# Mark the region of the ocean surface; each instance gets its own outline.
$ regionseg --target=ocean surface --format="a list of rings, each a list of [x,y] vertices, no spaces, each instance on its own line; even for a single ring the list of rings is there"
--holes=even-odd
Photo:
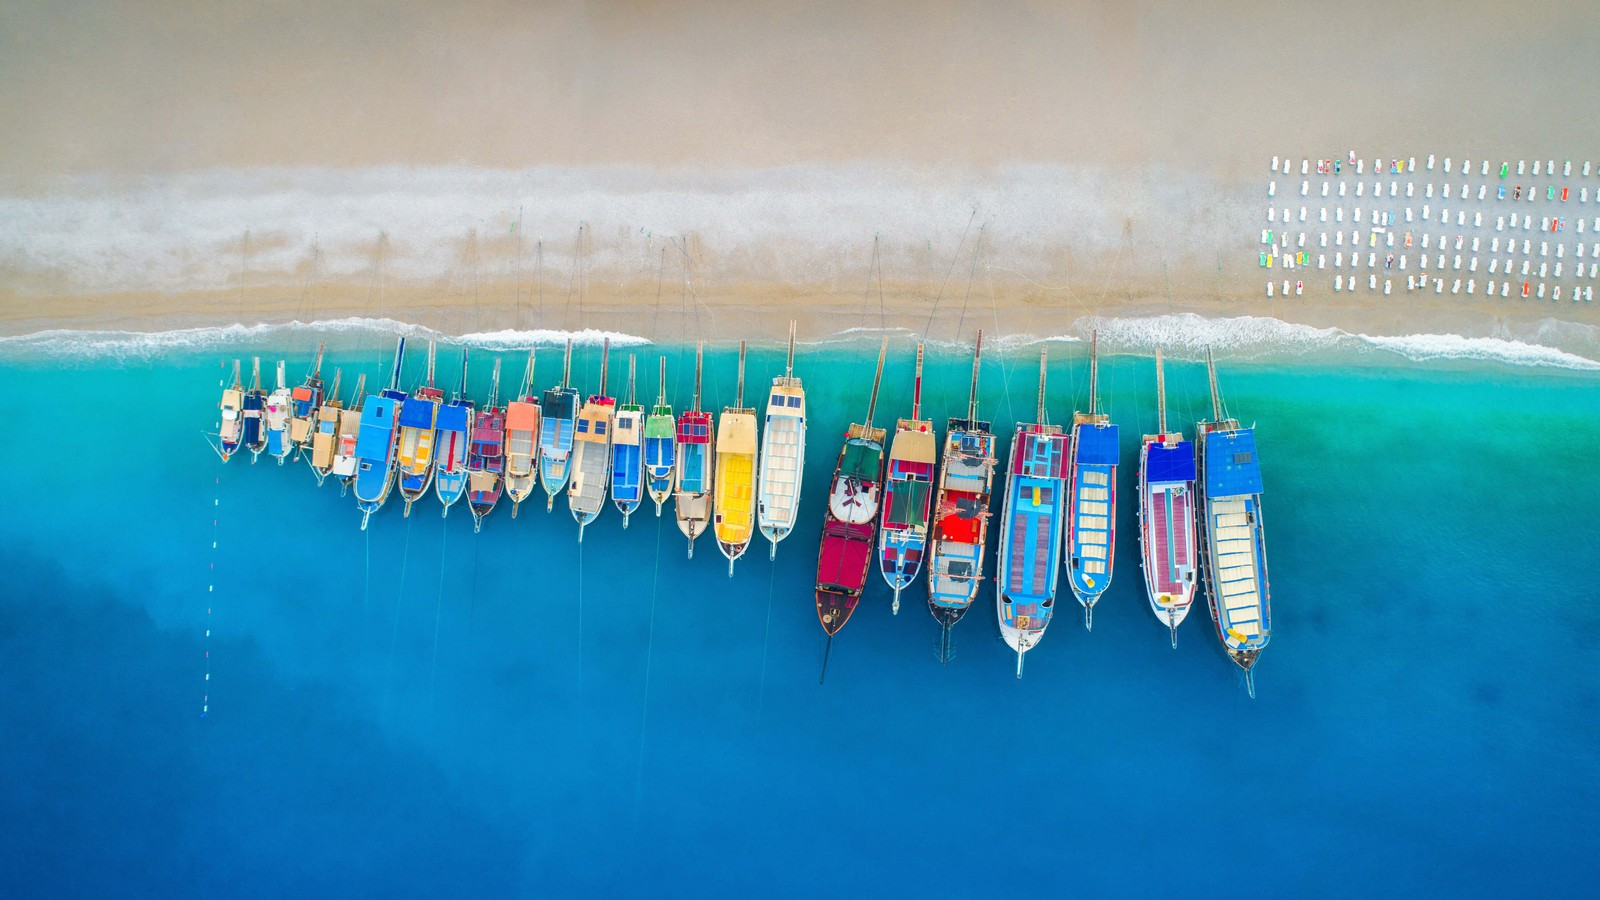
[[[234,357],[288,358],[291,382],[303,376],[319,332],[299,327],[91,341],[76,335],[0,342],[1,471],[9,472],[0,531],[0,798],[8,895],[447,896],[1023,896],[1083,894],[1575,896],[1591,883],[1600,824],[1600,606],[1592,600],[1600,533],[1600,383],[1578,360],[1505,352],[1425,359],[1347,343],[1222,353],[1218,367],[1228,410],[1259,427],[1276,632],[1257,669],[1254,702],[1198,608],[1172,648],[1143,598],[1132,504],[1138,435],[1155,427],[1153,362],[1141,351],[1102,356],[1101,392],[1124,441],[1116,577],[1087,634],[1069,594],[1020,681],[994,623],[992,580],[955,633],[955,659],[941,668],[919,581],[896,617],[876,570],[819,683],[824,644],[810,591],[825,487],[846,422],[865,414],[876,334],[800,347],[811,420],[801,523],[771,563],[759,537],[732,574],[708,537],[688,560],[680,532],[645,506],[627,529],[609,505],[580,547],[566,504],[498,508],[477,535],[463,503],[445,519],[430,496],[406,519],[393,499],[363,533],[352,498],[315,484],[305,464],[217,460],[202,433],[215,429],[219,385]],[[1034,409],[1038,343],[1012,338],[986,348],[981,409],[1002,435]],[[673,403],[689,401],[693,349],[636,342],[612,350],[612,393],[625,390],[626,354],[638,353],[642,402],[654,397],[656,358],[665,354]],[[924,412],[938,423],[964,409],[970,356],[958,346],[931,347]],[[1060,423],[1087,400],[1087,344],[1050,341],[1049,417]],[[326,369],[386,379],[393,336],[381,328],[334,332]],[[1207,409],[1204,370],[1188,347],[1167,362],[1171,418],[1188,432]],[[912,339],[896,332],[877,414],[880,426],[910,412]],[[707,352],[706,407],[733,403],[735,347],[721,342]],[[777,342],[752,347],[745,400],[758,406],[783,357]],[[598,382],[599,349],[586,343],[573,366],[585,394]],[[547,387],[560,371],[559,349],[544,346],[535,381]],[[474,350],[472,388],[482,401],[492,352]],[[505,398],[523,357],[503,338]],[[441,384],[453,387],[456,349],[441,347]],[[402,383],[420,378],[423,353],[414,341]]]

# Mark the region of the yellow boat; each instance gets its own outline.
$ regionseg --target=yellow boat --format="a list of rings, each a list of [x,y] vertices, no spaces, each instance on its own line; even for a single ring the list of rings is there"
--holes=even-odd
[[[756,410],[742,406],[746,344],[741,341],[740,348],[736,405],[724,408],[718,423],[715,454],[716,470],[714,481],[714,531],[721,551],[729,559],[729,576],[733,571],[733,564],[747,549],[754,531],[756,491],[757,431]]]

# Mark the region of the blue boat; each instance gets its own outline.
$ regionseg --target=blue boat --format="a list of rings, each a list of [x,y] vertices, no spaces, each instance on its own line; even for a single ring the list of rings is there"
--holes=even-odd
[[[266,402],[266,394],[260,387],[260,359],[256,356],[253,360],[252,387],[243,395],[242,410],[243,425],[240,442],[252,453],[252,464],[256,461],[261,453],[267,449],[267,438],[264,417]]]
[[[450,507],[464,495],[469,479],[467,468],[470,448],[469,429],[474,416],[474,406],[467,393],[468,350],[463,346],[461,361],[461,373],[457,388],[451,400],[438,410],[435,458],[435,491],[443,507],[442,515],[447,516]]]
[[[1057,589],[1070,437],[1058,426],[1048,424],[1045,405],[1046,353],[1042,348],[1041,355],[1037,423],[1017,423],[1007,473],[998,558],[997,610],[1002,637],[1017,654],[1016,677],[1022,676],[1024,654],[1038,644],[1049,623]]]
[[[644,495],[642,451],[643,429],[645,417],[644,407],[636,402],[635,385],[636,357],[630,353],[628,398],[626,403],[618,407],[614,421],[612,440],[612,469],[611,492],[612,500],[623,516],[623,528],[627,527],[631,513],[639,507]]]
[[[541,403],[541,426],[539,438],[539,477],[544,490],[547,494],[547,512],[552,509],[556,495],[565,488],[569,479],[575,432],[575,423],[579,408],[579,392],[571,386],[570,373],[572,342],[569,337],[566,345],[563,375],[559,384],[543,392]]]
[[[648,492],[656,508],[656,516],[660,516],[664,502],[672,493],[675,462],[675,423],[673,409],[666,396],[666,361],[664,357],[660,359],[660,383],[658,397],[644,425],[644,475]]]
[[[360,430],[355,453],[357,461],[354,489],[358,508],[363,514],[361,528],[365,530],[371,515],[383,506],[394,484],[394,465],[395,447],[398,434],[398,415],[406,394],[398,388],[405,346],[405,337],[398,339],[390,386],[377,396],[366,399],[361,412]]]
[[[279,359],[276,369],[276,388],[267,396],[263,413],[263,420],[266,431],[267,452],[282,465],[294,446],[290,436],[291,392],[286,383],[285,362]]]
[[[1263,487],[1253,428],[1241,428],[1237,420],[1224,414],[1217,385],[1214,363],[1208,350],[1207,365],[1213,413],[1212,420],[1198,423],[1197,431],[1201,438],[1198,457],[1199,521],[1200,554],[1211,613],[1225,653],[1245,672],[1248,694],[1254,699],[1253,667],[1271,637],[1270,593],[1261,502]]]
[[[1116,470],[1118,458],[1118,428],[1097,407],[1097,337],[1095,333],[1091,346],[1090,407],[1088,414],[1075,413],[1068,476],[1068,514],[1066,522],[1065,559],[1071,589],[1084,609],[1086,629],[1092,630],[1092,608],[1110,585],[1114,567],[1116,504]]]

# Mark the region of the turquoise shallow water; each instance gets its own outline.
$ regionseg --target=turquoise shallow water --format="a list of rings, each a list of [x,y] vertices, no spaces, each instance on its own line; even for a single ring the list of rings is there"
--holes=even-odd
[[[1575,894],[1591,873],[1597,802],[1600,613],[1590,597],[1600,528],[1594,374],[1483,364],[1219,361],[1231,412],[1260,426],[1276,629],[1250,701],[1199,610],[1172,650],[1142,597],[1130,504],[1122,504],[1118,572],[1088,635],[1069,601],[1018,681],[994,627],[992,581],[956,634],[956,659],[941,669],[919,587],[895,618],[879,577],[834,647],[826,685],[816,683],[823,644],[810,593],[824,483],[846,421],[863,413],[875,342],[801,348],[812,421],[801,525],[770,564],[759,540],[730,580],[711,540],[688,561],[673,523],[642,512],[625,532],[609,507],[580,548],[565,508],[499,509],[476,536],[463,507],[444,520],[430,501],[406,520],[392,503],[361,533],[352,499],[316,486],[303,466],[217,462],[199,433],[213,426],[221,362],[254,351],[303,372],[311,348],[267,334],[249,343],[116,356],[6,351],[0,467],[11,474],[0,531],[0,764],[9,882],[19,893],[695,894],[1187,892]],[[1123,497],[1130,497],[1138,433],[1154,425],[1152,362],[1118,355],[1102,361],[1103,395],[1124,436]],[[1035,346],[986,355],[983,410],[1001,432],[1034,407]],[[930,355],[926,409],[938,422],[964,405],[968,357],[942,348]],[[1050,415],[1061,422],[1086,395],[1085,347],[1052,346]],[[1201,366],[1168,361],[1172,417],[1191,433],[1205,396]],[[911,351],[902,339],[890,359],[878,423],[909,413]],[[675,403],[687,402],[692,353],[640,347],[641,393],[654,394],[654,356],[667,353]],[[378,374],[390,350],[370,335],[331,348],[329,363]],[[707,407],[732,402],[734,348],[719,345],[708,360]],[[752,350],[747,398],[762,398],[782,352],[771,344]],[[575,367],[592,390],[599,352],[584,348]],[[554,380],[559,354],[544,353],[538,381]],[[480,357],[473,374],[481,397],[489,367]]]

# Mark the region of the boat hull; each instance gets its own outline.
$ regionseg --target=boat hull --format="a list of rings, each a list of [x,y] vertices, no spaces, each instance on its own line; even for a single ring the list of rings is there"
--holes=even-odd
[[[1154,464],[1169,469],[1162,457],[1169,454],[1164,434],[1146,438],[1141,446],[1139,472],[1139,530],[1142,568],[1148,604],[1157,621],[1168,628],[1175,645],[1177,628],[1187,618],[1198,583],[1196,533],[1196,517],[1192,446],[1175,439],[1171,450],[1184,449],[1190,469],[1178,472],[1192,477],[1174,480],[1163,471],[1159,480],[1152,481],[1152,452],[1156,454]]]

